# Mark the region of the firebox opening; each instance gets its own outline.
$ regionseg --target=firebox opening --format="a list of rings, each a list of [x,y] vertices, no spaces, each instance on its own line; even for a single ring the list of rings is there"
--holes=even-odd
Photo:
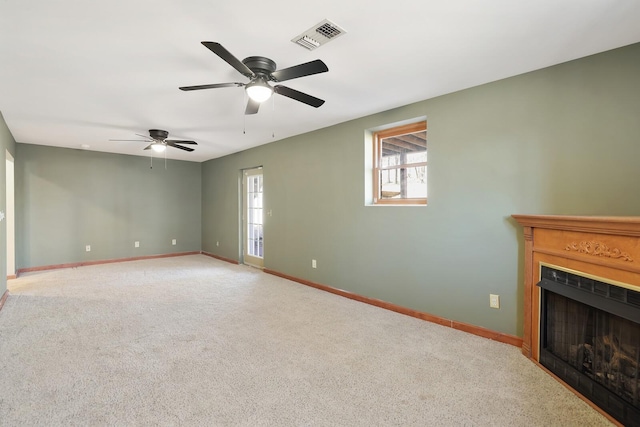
[[[538,284],[541,288],[540,363],[616,419],[628,426],[640,426],[640,306],[635,303],[640,300],[640,293],[589,278],[542,265],[541,280]]]

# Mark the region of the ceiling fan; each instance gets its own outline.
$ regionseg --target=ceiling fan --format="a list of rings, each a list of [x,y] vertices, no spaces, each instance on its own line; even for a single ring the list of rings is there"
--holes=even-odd
[[[217,42],[204,41],[200,42],[239,72],[251,80],[247,83],[234,82],[180,87],[179,89],[185,91],[230,87],[244,87],[249,98],[244,114],[256,114],[259,109],[260,103],[266,101],[272,94],[276,93],[317,108],[323,105],[325,101],[302,92],[278,84],[271,86],[269,82],[280,82],[310,75],[327,72],[329,68],[320,60],[316,60],[283,69],[277,70],[276,63],[271,59],[260,56],[251,56],[240,61]]]
[[[189,147],[185,147],[179,144],[197,145],[196,141],[180,140],[170,140],[166,139],[168,136],[168,131],[156,129],[149,129],[149,136],[139,134],[135,134],[146,139],[142,140],[117,140],[113,139],[109,141],[137,141],[135,142],[143,141],[151,143],[143,150],[147,150],[151,149],[159,153],[165,151],[166,147],[168,146],[191,152],[195,150]]]

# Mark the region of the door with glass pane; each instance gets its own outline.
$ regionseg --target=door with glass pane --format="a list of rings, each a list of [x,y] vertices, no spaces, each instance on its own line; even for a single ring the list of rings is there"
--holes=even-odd
[[[263,211],[263,182],[262,167],[257,169],[245,170],[243,174],[243,251],[244,263],[261,268],[264,266]]]

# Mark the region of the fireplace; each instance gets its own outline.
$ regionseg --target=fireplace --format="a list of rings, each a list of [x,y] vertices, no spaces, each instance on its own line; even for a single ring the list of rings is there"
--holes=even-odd
[[[612,420],[628,426],[640,426],[640,264],[640,217],[582,217],[513,215],[524,228],[524,314],[523,353],[554,375],[577,394]]]

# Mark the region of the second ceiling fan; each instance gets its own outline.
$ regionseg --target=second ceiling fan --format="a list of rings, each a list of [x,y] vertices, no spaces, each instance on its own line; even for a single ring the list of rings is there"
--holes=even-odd
[[[167,139],[169,134],[167,130],[151,129],[149,131],[149,136],[138,134],[135,135],[146,139],[142,140],[122,140],[112,139],[109,141],[130,141],[134,142],[143,141],[150,144],[143,149],[147,150],[151,149],[156,152],[160,153],[165,151],[166,147],[172,147],[189,152],[195,151],[193,148],[180,145],[180,144],[197,145],[196,141],[184,140],[171,140]]]
[[[248,57],[241,61],[234,56],[217,42],[204,41],[201,43],[239,72],[250,79],[249,83],[234,82],[180,87],[179,90],[188,91],[206,89],[232,87],[245,87],[249,99],[244,114],[256,114],[260,108],[260,103],[266,101],[272,94],[276,93],[317,108],[324,104],[323,100],[279,84],[272,86],[268,82],[280,82],[310,75],[327,72],[328,68],[321,60],[317,60],[278,70],[274,61],[268,58],[259,56]]]

